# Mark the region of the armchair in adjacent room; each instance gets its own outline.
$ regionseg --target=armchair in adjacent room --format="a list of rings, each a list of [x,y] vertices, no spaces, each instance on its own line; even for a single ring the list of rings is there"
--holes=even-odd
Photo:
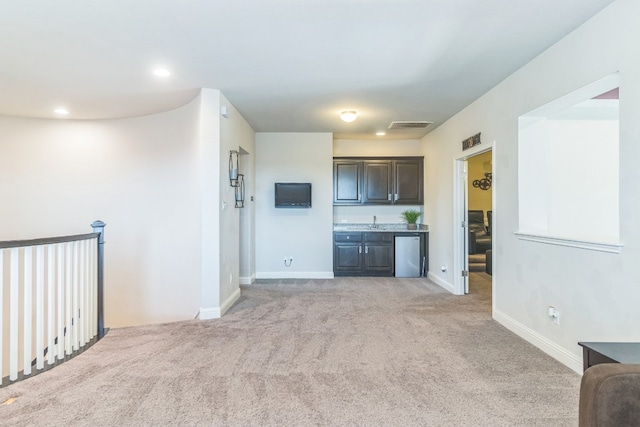
[[[591,367],[585,370],[581,383],[579,403],[579,427],[603,427],[614,426],[619,427],[640,425],[640,365],[633,364],[603,363]]]
[[[478,254],[485,254],[487,250],[492,250],[492,238],[484,222],[484,212],[481,210],[468,210],[469,248],[469,255]],[[492,218],[490,214],[488,218]]]

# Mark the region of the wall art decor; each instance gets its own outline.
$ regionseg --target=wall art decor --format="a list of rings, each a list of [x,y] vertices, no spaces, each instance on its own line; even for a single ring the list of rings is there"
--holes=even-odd
[[[481,134],[480,132],[462,141],[462,149],[463,151],[468,149],[474,146],[481,144]]]

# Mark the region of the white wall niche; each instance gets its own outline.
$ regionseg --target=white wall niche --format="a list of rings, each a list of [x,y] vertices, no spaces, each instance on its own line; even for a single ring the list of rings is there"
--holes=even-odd
[[[620,251],[619,186],[619,103],[617,92],[620,77],[615,73],[549,103],[519,117],[518,152],[519,227],[516,236],[521,239],[543,243],[616,253]]]

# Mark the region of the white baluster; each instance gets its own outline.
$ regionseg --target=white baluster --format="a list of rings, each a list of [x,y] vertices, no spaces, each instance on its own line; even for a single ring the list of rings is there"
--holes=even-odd
[[[65,275],[64,266],[65,245],[61,243],[56,245],[57,265],[57,283],[56,283],[58,295],[57,302],[57,348],[57,357],[59,361],[64,358],[64,318],[65,284],[64,279]]]
[[[47,346],[48,350],[47,355],[47,363],[50,365],[54,363],[55,359],[55,346],[54,342],[55,336],[55,297],[56,299],[55,286],[56,260],[55,253],[55,245],[47,245],[48,266],[47,273],[47,289],[48,287],[47,296],[47,319]]]
[[[36,367],[38,370],[44,368],[44,246],[41,245],[36,248]]]
[[[18,339],[19,321],[19,312],[18,308],[19,300],[19,248],[11,248],[10,255],[11,255],[10,268],[10,338],[9,349],[10,353],[9,360],[9,379],[14,382],[18,377],[18,355],[19,343]]]
[[[71,338],[72,322],[72,318],[73,276],[73,254],[72,249],[73,245],[72,241],[65,244],[65,321],[65,334],[64,338],[65,348],[65,352],[68,356],[72,354],[72,342]]]
[[[32,247],[24,247],[24,260],[23,264],[24,268],[23,275],[24,273],[24,301],[23,332],[23,372],[25,376],[30,375],[31,373],[32,347],[33,315],[33,302],[32,297],[33,289],[32,270],[33,266],[32,264],[33,260]]]
[[[97,238],[91,240],[90,251],[90,279],[89,284],[91,293],[89,318],[90,320],[90,337],[92,338],[97,335]]]
[[[78,241],[72,242],[73,254],[73,260],[72,293],[72,315],[71,338],[72,350],[74,351],[78,350],[78,290],[79,272]]]
[[[4,301],[3,297],[4,293],[4,249],[0,249],[0,312],[3,315],[0,315],[0,386],[3,385],[3,378],[4,374],[3,368],[4,366],[3,361],[4,347],[3,349],[4,337],[3,319],[4,315]]]
[[[86,322],[85,298],[87,282],[86,279],[86,265],[85,246],[86,240],[84,240],[79,242],[79,274],[80,278],[78,296],[79,296],[78,313],[78,338],[80,349],[86,344],[85,326]]]

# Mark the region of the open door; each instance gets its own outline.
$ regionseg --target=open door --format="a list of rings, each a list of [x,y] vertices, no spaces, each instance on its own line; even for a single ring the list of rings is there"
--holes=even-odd
[[[454,192],[454,281],[454,294],[461,295],[469,292],[468,271],[468,225],[467,210],[468,188],[468,178],[467,163],[466,159],[459,159],[455,161],[454,169],[455,177],[454,181],[455,185]]]
[[[461,272],[465,294],[469,293],[469,233],[468,208],[468,162],[466,159],[463,163],[463,175],[461,180],[463,187],[463,203],[462,226],[463,234],[462,238],[463,242],[463,268]]]
[[[482,208],[469,205],[469,180],[476,180],[476,176],[469,177],[469,173],[477,173],[470,170],[469,159],[474,158],[479,161],[484,161],[483,157],[486,152],[491,160],[487,162],[490,167],[493,163],[494,149],[494,142],[486,146],[471,150],[463,156],[454,161],[454,208],[453,212],[454,228],[453,256],[454,266],[453,288],[456,295],[461,295],[469,293],[469,269],[478,268],[477,262],[470,266],[469,261],[469,225],[468,210]],[[488,196],[491,200],[490,205],[482,207],[484,212],[494,209],[494,194],[492,190]],[[487,174],[489,182],[488,187],[491,187],[492,168]],[[484,191],[487,185],[481,186]],[[474,182],[473,188],[477,187]]]

